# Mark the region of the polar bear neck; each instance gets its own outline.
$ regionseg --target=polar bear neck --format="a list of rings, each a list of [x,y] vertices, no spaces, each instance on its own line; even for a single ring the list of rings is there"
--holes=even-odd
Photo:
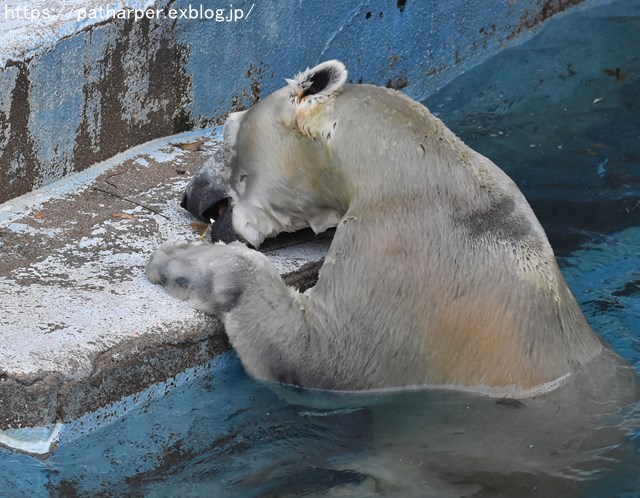
[[[471,157],[479,155],[470,149],[424,107],[398,92],[367,85],[346,85],[342,93],[336,98],[333,115],[334,131],[327,142],[337,169],[343,175],[347,191],[354,193],[350,203],[367,202],[371,199],[411,195],[456,197],[475,193],[477,198],[472,198],[470,204],[482,203],[491,188],[501,188],[489,177],[482,178],[482,173]],[[362,126],[373,121],[380,126]]]

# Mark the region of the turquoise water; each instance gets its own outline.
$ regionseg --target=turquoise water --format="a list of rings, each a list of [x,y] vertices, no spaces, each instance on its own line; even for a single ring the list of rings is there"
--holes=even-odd
[[[551,451],[542,434],[553,433],[553,421],[547,426],[533,424],[522,414],[538,408],[525,400],[525,407],[499,405],[493,400],[446,392],[423,392],[353,399],[301,393],[296,402],[285,401],[270,389],[246,376],[233,352],[184,378],[180,385],[159,399],[140,400],[134,409],[100,429],[63,433],[60,448],[46,461],[0,450],[0,497],[146,496],[213,497],[222,496],[564,496],[625,497],[640,496],[640,407],[633,405],[611,424],[625,426],[625,435],[588,449],[579,432],[568,434],[566,443]],[[549,22],[531,41],[506,51],[466,73],[424,103],[469,144],[498,163],[522,189],[546,229],[567,280],[593,328],[640,371],[640,85],[640,0],[621,0],[605,7],[578,12]],[[594,438],[607,430],[606,423]]]

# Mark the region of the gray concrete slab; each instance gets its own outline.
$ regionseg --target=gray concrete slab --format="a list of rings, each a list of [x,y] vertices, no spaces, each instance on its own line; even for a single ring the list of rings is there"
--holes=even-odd
[[[202,229],[178,204],[189,177],[218,146],[211,129],[157,140],[135,148],[90,169],[0,206],[0,428],[42,426],[68,421],[204,362],[229,347],[219,321],[166,296],[161,289],[146,282],[143,269],[151,252],[166,240],[197,240]],[[292,284],[304,287],[312,281],[330,241],[305,232],[277,240],[263,249]]]

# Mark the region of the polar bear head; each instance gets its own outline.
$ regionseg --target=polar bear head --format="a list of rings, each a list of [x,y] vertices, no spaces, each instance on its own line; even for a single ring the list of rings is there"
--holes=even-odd
[[[224,126],[223,144],[214,157],[201,168],[188,185],[181,205],[197,217],[207,222],[213,221],[212,239],[227,242],[241,238],[257,248],[265,239],[280,233],[310,227],[317,233],[336,225],[347,209],[350,194],[349,189],[332,157],[331,141],[338,123],[333,117],[335,97],[342,91],[347,78],[347,70],[340,61],[329,61],[299,73],[283,87],[248,110],[230,114]]]

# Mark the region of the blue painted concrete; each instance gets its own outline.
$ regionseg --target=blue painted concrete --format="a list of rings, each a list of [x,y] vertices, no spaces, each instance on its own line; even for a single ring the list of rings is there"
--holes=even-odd
[[[73,171],[75,138],[79,131],[83,114],[84,98],[83,92],[84,74],[83,53],[86,43],[86,33],[81,33],[30,63],[31,88],[29,94],[30,111],[29,128],[37,157],[49,159],[41,162],[40,176],[42,185],[48,184]],[[73,72],[69,68],[77,68]]]
[[[350,72],[350,82],[365,82],[401,88],[413,98],[421,100],[465,70],[483,61],[505,46],[520,42],[532,34],[530,27],[540,20],[541,2],[534,0],[507,2],[503,0],[453,0],[445,2],[438,0],[410,0],[400,9],[396,2],[377,0],[346,2],[340,0],[287,2],[254,2],[250,1],[234,2],[234,6],[252,14],[240,21],[216,23],[209,21],[179,19],[176,28],[176,41],[186,60],[185,70],[190,83],[186,105],[196,124],[204,124],[213,118],[219,118],[233,106],[249,106],[259,95],[266,95],[283,85],[283,79],[324,60],[336,58],[345,62]],[[187,8],[195,3],[189,0],[176,0],[175,8]],[[608,2],[586,1],[583,6]]]
[[[479,63],[503,47],[523,41],[547,17],[573,5],[607,4],[609,0],[512,0],[407,0],[403,2],[372,0],[345,2],[341,0],[261,1],[241,0],[227,4],[188,0],[130,0],[121,4],[153,7],[156,13],[151,20],[81,19],[76,14],[57,22],[55,29],[42,39],[43,47],[27,46],[20,49],[25,56],[7,65],[5,45],[13,43],[10,36],[0,37],[0,157],[0,203],[106,159],[128,148],[160,136],[221,123],[227,111],[244,108],[283,85],[283,79],[326,59],[337,58],[348,64],[351,82],[366,82],[399,88],[420,101],[452,79],[455,75]],[[40,0],[32,6],[46,7],[47,0]],[[61,36],[57,43],[51,42],[52,33]],[[95,7],[99,2],[92,0],[86,8]]]
[[[0,203],[78,171],[134,146],[160,136],[170,135],[174,130],[172,119],[174,103],[173,80],[173,23],[164,20],[140,21],[109,20],[103,23],[78,19],[71,12],[73,1],[66,5],[70,13],[63,19],[58,19],[54,27],[44,24],[39,34],[36,21],[29,19],[12,19],[10,25],[1,24],[9,31],[0,32],[0,165]],[[128,0],[128,5],[143,5],[149,1]],[[40,0],[31,4],[34,9],[47,1]],[[0,20],[8,15],[0,8]],[[96,5],[99,1],[93,0],[84,5]],[[53,35],[60,36],[54,44],[51,40]],[[11,38],[15,31],[19,39]]]

